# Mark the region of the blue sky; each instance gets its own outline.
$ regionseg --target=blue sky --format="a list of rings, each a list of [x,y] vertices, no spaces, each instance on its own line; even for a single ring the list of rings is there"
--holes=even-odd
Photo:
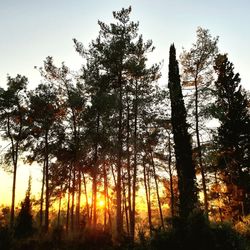
[[[231,0],[157,0],[108,0],[104,1],[98,0],[85,1],[81,0],[44,0],[40,1],[36,0],[0,0],[0,83],[2,87],[6,83],[6,74],[14,76],[18,73],[26,75],[30,80],[30,88],[36,87],[40,80],[40,76],[33,66],[41,66],[47,55],[53,56],[57,63],[64,61],[71,67],[76,69],[80,67],[82,60],[74,50],[72,38],[77,38],[87,47],[91,40],[96,38],[98,31],[97,19],[109,23],[112,19],[112,11],[131,5],[133,9],[131,19],[140,21],[140,31],[146,39],[152,39],[156,49],[149,59],[153,62],[164,60],[162,83],[167,82],[168,48],[173,41],[177,49],[177,53],[181,53],[182,47],[189,48],[195,40],[195,31],[198,26],[208,28],[213,36],[220,36],[219,47],[221,52],[228,52],[230,60],[234,63],[236,71],[239,71],[242,78],[242,84],[250,90],[250,73],[248,69],[248,61],[250,57],[250,51],[248,47],[250,43],[250,1],[246,0],[235,1]]]
[[[156,48],[150,58],[151,62],[159,62],[164,60],[161,83],[167,83],[168,52],[170,44],[174,42],[179,54],[183,47],[188,49],[195,40],[195,32],[198,26],[209,29],[212,36],[219,36],[219,48],[222,53],[228,53],[230,60],[234,63],[236,72],[240,73],[244,87],[250,90],[250,48],[250,0],[244,0],[153,0],[84,0],[0,0],[0,86],[5,86],[7,73],[14,77],[17,73],[28,76],[30,83],[30,88],[34,88],[39,82],[41,78],[34,66],[42,66],[44,58],[52,55],[57,63],[63,62],[75,69],[80,68],[82,59],[74,50],[72,38],[76,38],[87,47],[90,41],[96,38],[99,28],[97,23],[98,19],[105,22],[112,22],[112,10],[119,10],[123,7],[132,6],[132,12],[131,19],[140,22],[140,31],[146,39],[152,39]],[[6,196],[6,200],[11,190],[11,176],[7,177],[0,169],[0,197]],[[20,195],[25,194],[30,169],[21,167],[18,171],[22,174],[23,178],[18,178],[17,189]],[[32,168],[34,176],[33,182],[39,182],[39,168]]]

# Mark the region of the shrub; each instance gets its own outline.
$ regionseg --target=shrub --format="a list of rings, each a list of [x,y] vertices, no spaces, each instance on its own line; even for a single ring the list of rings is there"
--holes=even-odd
[[[34,231],[32,214],[31,211],[31,201],[29,195],[26,195],[25,199],[21,204],[21,209],[17,217],[15,226],[14,231],[14,236],[17,238],[26,238],[32,235]]]
[[[185,250],[189,249],[196,250],[246,250],[246,241],[228,224],[216,224],[210,225],[207,220],[201,212],[199,212],[191,215],[186,222],[183,221],[177,218],[173,221],[173,227],[167,231],[163,231],[155,232],[153,237],[151,240],[151,248],[154,250],[163,250],[167,249],[174,250]]]
[[[244,250],[246,249],[246,245],[245,240],[239,233],[234,230],[230,224],[224,224],[217,224],[212,227],[212,229],[211,229],[215,238],[215,244],[216,242],[215,249],[218,250]]]
[[[6,226],[1,226],[0,224],[0,249],[3,250],[9,250],[11,247],[12,239],[12,235],[8,227]]]

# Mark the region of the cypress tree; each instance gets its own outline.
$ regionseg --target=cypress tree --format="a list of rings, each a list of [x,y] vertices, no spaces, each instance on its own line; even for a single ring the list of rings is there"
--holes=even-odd
[[[195,169],[194,164],[192,158],[192,151],[190,139],[190,136],[188,132],[188,125],[186,119],[187,113],[184,104],[182,91],[181,87],[178,63],[176,59],[176,52],[174,44],[170,45],[169,70],[169,78],[168,87],[170,91],[171,109],[171,117],[172,127],[174,138],[175,147],[176,167],[178,176],[179,198],[179,213],[181,218],[186,219],[195,207],[197,201],[197,197],[195,179]]]

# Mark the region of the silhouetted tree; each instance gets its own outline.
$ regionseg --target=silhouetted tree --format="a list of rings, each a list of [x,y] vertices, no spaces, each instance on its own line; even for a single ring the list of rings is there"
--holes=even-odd
[[[186,121],[186,110],[184,104],[182,92],[180,82],[179,70],[178,63],[176,59],[176,51],[174,45],[170,45],[169,64],[169,81],[168,86],[170,91],[171,109],[171,120],[173,129],[175,148],[176,165],[178,177],[179,197],[179,211],[181,218],[186,219],[197,205],[197,193],[195,181],[195,171],[194,164],[192,158],[192,151],[190,139],[190,135],[188,133],[188,125]]]
[[[112,145],[111,141],[114,124],[112,124],[112,116],[116,109],[116,99],[114,93],[111,92],[112,88],[110,78],[103,69],[102,60],[103,60],[102,55],[99,50],[100,41],[98,36],[98,38],[92,42],[88,50],[81,50],[81,43],[74,39],[76,49],[86,60],[86,65],[83,66],[81,78],[83,79],[87,98],[89,104],[85,111],[84,119],[86,127],[84,139],[87,146],[89,165],[90,165],[89,172],[92,178],[92,217],[91,226],[96,230],[97,218],[97,201],[98,183],[101,177],[102,167],[106,168],[104,165],[105,157],[107,158],[111,151]]]
[[[194,86],[194,98],[191,98],[190,104],[194,111],[195,125],[196,142],[197,161],[201,174],[202,180],[202,188],[204,196],[204,207],[206,215],[208,215],[208,199],[207,194],[206,179],[205,166],[203,158],[202,145],[201,137],[202,133],[201,131],[201,127],[204,126],[201,121],[202,119],[202,112],[205,106],[209,102],[207,101],[213,99],[206,97],[210,94],[211,85],[213,81],[213,62],[214,58],[218,52],[217,44],[218,42],[218,37],[214,38],[209,34],[209,30],[198,27],[197,32],[197,41],[188,52],[184,50],[180,57],[183,69],[183,73],[182,77],[184,86]]]
[[[28,135],[28,131],[26,122],[27,114],[27,101],[26,90],[28,79],[24,76],[18,75],[14,78],[8,77],[7,80],[7,90],[1,90],[0,103],[0,124],[2,131],[3,139],[10,141],[10,145],[7,152],[5,156],[7,163],[11,163],[13,166],[13,173],[12,196],[11,211],[10,224],[12,228],[14,224],[15,195],[16,187],[17,167],[20,153],[22,150],[22,145],[24,141]]]
[[[250,193],[250,117],[248,107],[248,101],[246,93],[242,88],[240,84],[240,78],[238,73],[234,74],[234,66],[228,59],[227,55],[217,55],[215,62],[215,69],[218,76],[217,81],[215,82],[217,94],[218,96],[215,105],[215,117],[219,119],[220,123],[217,140],[220,151],[218,158],[218,168],[224,172],[227,185],[233,184],[237,186],[239,190],[235,197],[239,203],[237,209],[240,215],[250,213],[250,199],[249,201]]]
[[[45,230],[48,231],[49,223],[50,192],[49,187],[49,175],[50,159],[53,155],[52,153],[58,139],[60,139],[57,135],[57,128],[56,124],[60,124],[58,120],[62,120],[62,114],[64,113],[58,99],[56,91],[50,84],[40,84],[35,90],[30,92],[30,98],[29,121],[31,129],[31,134],[33,138],[28,144],[33,150],[33,154],[30,158],[38,161],[42,159],[43,164],[44,163],[45,187]]]
[[[60,68],[55,65],[52,57],[47,57],[44,63],[44,67],[40,69],[41,75],[49,82],[56,86],[57,91],[61,106],[61,109],[64,117],[63,130],[60,143],[58,143],[56,155],[57,159],[61,162],[61,166],[68,167],[68,173],[71,172],[71,174],[67,176],[70,177],[69,184],[71,192],[71,206],[70,210],[71,224],[71,231],[80,226],[80,214],[81,192],[82,176],[83,166],[82,162],[86,155],[85,148],[87,148],[83,140],[85,127],[84,123],[85,105],[86,100],[85,95],[85,88],[73,74],[69,68],[63,63]]]
[[[16,219],[15,227],[14,229],[14,233],[15,237],[19,238],[23,238],[31,236],[34,232],[33,220],[32,211],[32,203],[30,198],[31,192],[31,176],[29,179],[28,185],[28,189],[27,189],[24,201],[21,204],[21,209]]]
[[[129,221],[129,226],[128,230],[133,242],[135,231],[136,199],[136,195],[138,187],[139,145],[138,142],[141,122],[146,106],[152,106],[152,96],[155,91],[153,83],[159,76],[159,66],[157,65],[147,68],[146,64],[147,58],[147,53],[153,51],[152,41],[148,41],[144,42],[142,36],[138,36],[138,28],[139,24],[130,21],[131,7],[112,13],[117,22],[109,25],[99,21],[100,31],[98,38],[91,43],[89,50],[85,50],[82,44],[74,40],[77,51],[87,59],[87,64],[84,68],[83,78],[87,86],[88,92],[91,98],[91,106],[89,110],[93,117],[89,120],[92,125],[90,134],[94,135],[92,139],[99,136],[99,140],[94,142],[94,169],[97,169],[96,163],[105,147],[100,139],[106,138],[105,142],[110,143],[109,150],[109,157],[113,158],[116,164],[116,179],[115,188],[117,197],[116,201],[117,217],[117,234],[119,239],[123,229],[123,223],[122,202],[128,203],[125,207],[124,213]],[[123,188],[127,189],[127,198],[121,196],[126,196],[126,192]],[[126,163],[126,171],[122,171]],[[105,131],[112,131],[105,134]]]

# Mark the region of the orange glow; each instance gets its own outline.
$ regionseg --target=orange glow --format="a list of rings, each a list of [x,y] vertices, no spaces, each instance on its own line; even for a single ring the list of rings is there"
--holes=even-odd
[[[99,207],[102,207],[100,208],[104,207],[105,203],[104,200],[100,199],[98,202]]]

